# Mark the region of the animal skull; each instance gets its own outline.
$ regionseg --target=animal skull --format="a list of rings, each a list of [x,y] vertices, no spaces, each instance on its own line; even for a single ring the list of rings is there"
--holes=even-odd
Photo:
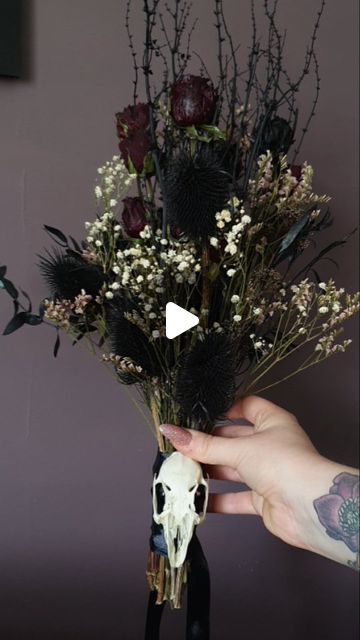
[[[208,483],[204,478],[200,464],[184,456],[178,452],[174,452],[164,461],[158,474],[154,476],[153,485],[153,518],[156,524],[162,524],[167,548],[170,566],[174,568],[180,567],[184,562],[186,557],[188,546],[191,540],[195,526],[201,523],[205,517],[208,499]]]

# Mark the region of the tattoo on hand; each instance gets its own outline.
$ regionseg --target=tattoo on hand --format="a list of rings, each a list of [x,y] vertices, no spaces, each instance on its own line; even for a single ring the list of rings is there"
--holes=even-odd
[[[351,551],[356,554],[356,561],[349,560],[347,564],[353,568],[359,569],[359,477],[349,473],[341,473],[334,478],[328,494],[320,497],[313,502],[314,507],[320,522],[325,528],[328,536],[336,540],[343,541]]]

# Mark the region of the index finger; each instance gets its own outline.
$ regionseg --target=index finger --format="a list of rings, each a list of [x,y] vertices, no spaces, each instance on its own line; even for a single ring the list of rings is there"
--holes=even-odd
[[[258,396],[246,396],[237,400],[229,410],[226,415],[227,418],[233,420],[245,418],[255,426],[255,430],[261,428],[268,426],[275,417],[278,424],[279,424],[285,420],[288,422],[290,418],[293,423],[296,419],[290,413],[273,403],[265,399]]]

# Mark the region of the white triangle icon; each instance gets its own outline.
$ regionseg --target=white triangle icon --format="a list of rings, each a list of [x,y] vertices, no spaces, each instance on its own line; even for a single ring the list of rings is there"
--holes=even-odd
[[[199,322],[199,318],[195,315],[174,303],[170,302],[166,304],[166,337],[169,339],[173,339],[184,332],[196,326]]]

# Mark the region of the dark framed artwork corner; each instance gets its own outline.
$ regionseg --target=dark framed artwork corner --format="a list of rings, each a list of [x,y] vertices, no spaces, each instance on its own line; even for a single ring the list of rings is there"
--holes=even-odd
[[[24,50],[23,43],[23,12],[25,3],[21,0],[0,0],[0,77],[11,78],[22,78],[24,71],[24,63],[23,54]]]

